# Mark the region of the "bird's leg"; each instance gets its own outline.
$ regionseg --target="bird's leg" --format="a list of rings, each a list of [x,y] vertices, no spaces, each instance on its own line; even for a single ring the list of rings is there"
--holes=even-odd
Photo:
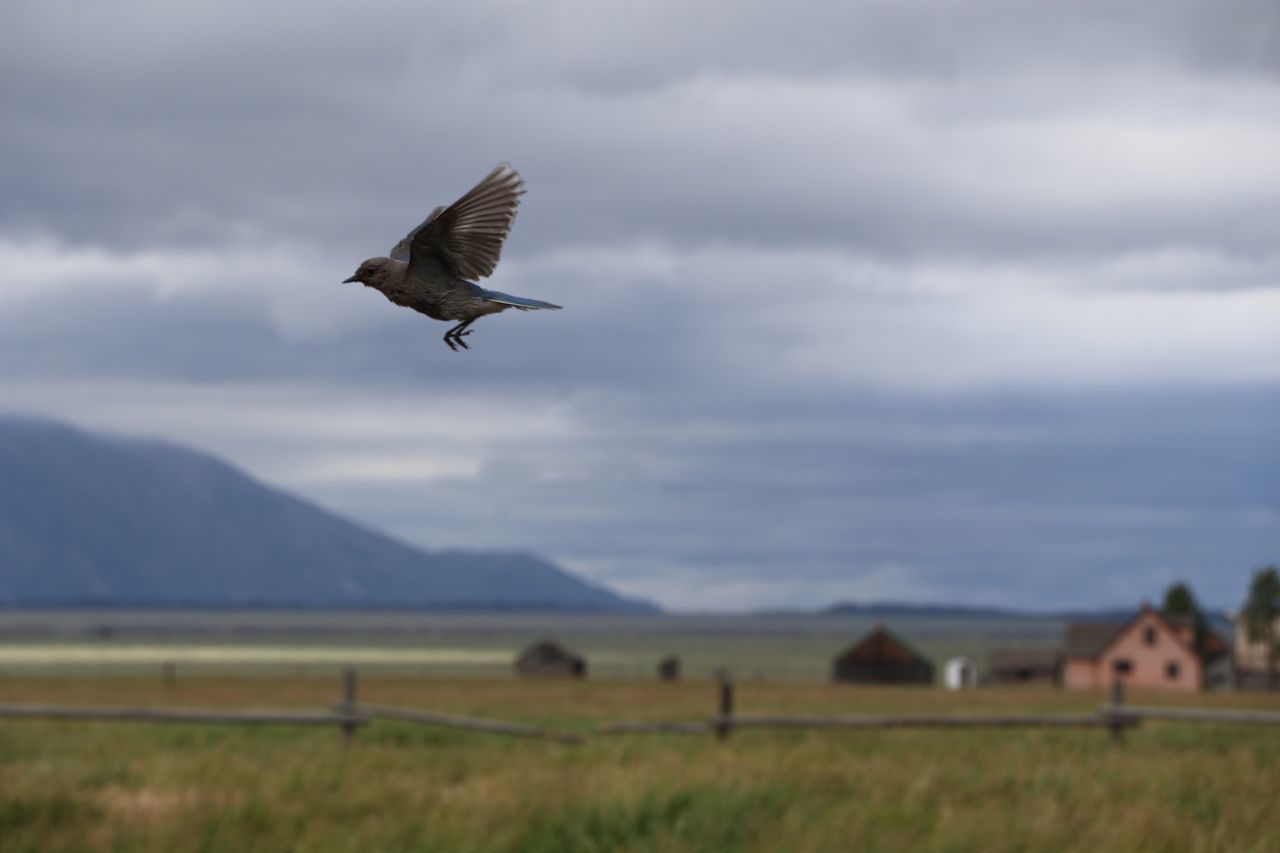
[[[475,320],[466,320],[452,330],[453,340],[464,349],[469,349],[469,347],[463,339],[463,337],[472,333],[467,327]]]
[[[444,336],[444,341],[456,352],[458,344],[464,349],[469,349],[469,346],[461,338],[472,333],[469,331],[464,331],[474,320],[467,320],[450,329]]]

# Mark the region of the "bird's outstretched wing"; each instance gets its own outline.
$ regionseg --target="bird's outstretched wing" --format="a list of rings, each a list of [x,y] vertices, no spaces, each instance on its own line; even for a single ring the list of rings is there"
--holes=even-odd
[[[409,275],[424,279],[433,278],[442,268],[447,274],[472,281],[489,276],[498,262],[502,245],[512,225],[520,196],[524,193],[524,181],[510,164],[502,163],[477,185],[447,208],[438,208],[392,250],[391,258],[409,261]]]
[[[444,210],[444,206],[439,206],[434,209],[424,221],[396,244],[388,256],[399,261],[408,262],[410,258],[411,243],[415,235],[424,228]]]

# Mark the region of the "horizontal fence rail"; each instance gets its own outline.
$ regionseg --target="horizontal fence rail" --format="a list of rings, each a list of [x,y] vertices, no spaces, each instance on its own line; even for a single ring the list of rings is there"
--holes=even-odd
[[[1174,708],[1107,704],[1099,707],[1098,711],[1099,715],[1109,718],[1162,720],[1189,722],[1262,724],[1267,725],[1280,725],[1280,712],[1226,710],[1195,708]]]
[[[1097,714],[1024,715],[984,715],[968,716],[954,715],[846,716],[834,717],[753,715],[712,716],[706,722],[686,721],[621,721],[604,725],[596,729],[599,734],[685,734],[696,735],[725,732],[740,728],[805,729],[971,728],[1108,728],[1138,726],[1140,719],[1122,714],[1114,718]]]
[[[369,717],[358,714],[348,714],[323,711],[302,711],[267,709],[256,710],[252,709],[230,710],[194,708],[146,708],[67,706],[28,704],[0,705],[0,718],[161,723],[188,723],[266,725],[361,725],[369,723]]]
[[[532,725],[413,709],[360,703],[356,708],[358,712],[372,718],[394,720],[513,736],[550,740],[570,744],[579,744],[583,742],[583,736],[575,733],[551,730]]]
[[[713,730],[710,724],[697,722],[661,722],[639,721],[620,721],[599,726],[596,731],[601,734],[682,734],[703,735]]]
[[[709,725],[739,728],[793,728],[797,729],[840,728],[868,729],[873,728],[986,728],[1055,727],[1109,727],[1115,724],[1110,718],[1097,714],[1058,714],[1054,715],[893,715],[877,716],[869,715],[830,717],[755,715],[736,715],[728,717],[712,717]],[[1137,725],[1139,721],[1126,715],[1119,720],[1121,725]]]
[[[831,716],[736,713],[734,680],[726,674],[717,682],[715,714],[701,720],[667,721],[620,721],[597,726],[595,732],[603,735],[648,734],[713,735],[724,740],[736,729],[864,729],[926,728],[949,729],[998,728],[1107,728],[1116,743],[1123,743],[1125,731],[1149,720],[1197,723],[1280,725],[1280,711],[1265,711],[1139,706],[1125,704],[1123,682],[1113,684],[1110,701],[1090,713],[1028,714],[872,714]],[[155,708],[74,706],[46,704],[0,704],[0,720],[8,719],[199,724],[337,726],[344,746],[351,747],[358,729],[376,719],[391,720],[573,744],[585,742],[583,734],[527,724],[418,709],[362,703],[357,700],[358,673],[348,668],[342,676],[340,700],[327,710],[283,709]]]

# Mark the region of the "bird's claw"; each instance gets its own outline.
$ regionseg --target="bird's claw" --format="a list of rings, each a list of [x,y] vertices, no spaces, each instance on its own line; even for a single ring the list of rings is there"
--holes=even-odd
[[[461,338],[472,333],[468,331],[457,333],[451,332],[446,334],[443,339],[446,344],[455,352],[459,351],[458,346],[465,350],[469,350],[469,345]]]

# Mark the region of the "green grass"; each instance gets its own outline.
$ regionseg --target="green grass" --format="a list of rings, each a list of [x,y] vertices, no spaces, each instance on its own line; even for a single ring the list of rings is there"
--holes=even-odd
[[[1102,730],[740,731],[724,742],[701,736],[597,736],[579,748],[381,721],[364,729],[346,752],[334,730],[283,727],[247,728],[0,720],[0,851],[449,851],[916,850],[935,851],[1148,850],[1279,850],[1280,728],[1148,723],[1116,747]],[[693,719],[714,709],[714,685],[621,682],[545,683],[467,679],[433,680],[384,677],[363,679],[360,693],[366,700],[528,721],[585,731],[616,719]],[[0,679],[0,700],[131,705],[323,707],[338,697],[335,679],[201,679],[168,688],[151,678],[41,679]],[[868,689],[805,683],[750,683],[737,696],[742,712],[806,713],[1082,711],[1103,697],[1047,690],[985,690],[959,696],[934,689]],[[1280,709],[1280,696],[1208,695],[1185,698],[1137,694],[1131,701]]]

